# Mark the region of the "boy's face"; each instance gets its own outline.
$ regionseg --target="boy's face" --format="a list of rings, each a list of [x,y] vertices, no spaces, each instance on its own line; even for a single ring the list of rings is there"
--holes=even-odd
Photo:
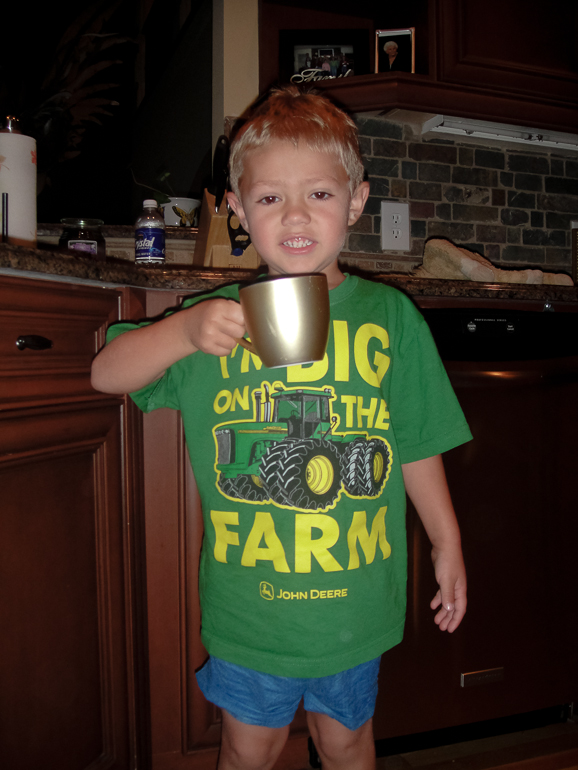
[[[249,152],[245,157],[240,189],[241,200],[233,193],[228,193],[228,199],[245,230],[249,232],[254,247],[267,264],[271,275],[283,275],[299,273],[322,272],[327,275],[330,289],[339,284],[344,279],[337,265],[337,258],[342,249],[348,228],[361,214],[370,189],[367,182],[362,183],[352,197],[349,191],[349,182],[346,172],[334,154],[325,152],[315,152],[302,145],[296,147],[289,142],[275,140],[266,146]]]

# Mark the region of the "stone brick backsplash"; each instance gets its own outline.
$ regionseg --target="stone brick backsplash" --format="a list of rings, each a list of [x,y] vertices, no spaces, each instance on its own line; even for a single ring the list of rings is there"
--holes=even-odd
[[[578,219],[578,155],[574,153],[514,145],[495,147],[444,138],[425,139],[414,135],[410,126],[376,118],[358,117],[357,121],[362,152],[370,186],[370,195],[364,214],[348,234],[343,260],[367,270],[406,272],[421,264],[425,242],[431,238],[446,238],[458,245],[481,254],[498,267],[509,268],[532,267],[554,272],[571,273],[570,221]],[[410,214],[410,252],[382,252],[380,237],[380,204],[382,200],[408,201]]]

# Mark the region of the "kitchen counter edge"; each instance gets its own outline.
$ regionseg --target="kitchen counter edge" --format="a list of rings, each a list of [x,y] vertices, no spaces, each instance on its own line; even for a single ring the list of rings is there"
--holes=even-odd
[[[0,243],[0,273],[74,282],[87,282],[118,286],[128,286],[151,290],[203,291],[227,283],[252,280],[259,273],[255,270],[202,268],[186,265],[138,266],[133,263],[115,259],[100,261],[85,257],[16,246]],[[526,300],[532,301],[578,303],[578,287],[543,284],[526,284],[482,283],[467,281],[420,278],[401,273],[371,273],[358,271],[364,277],[391,285],[412,296],[448,297],[473,299]],[[342,265],[345,272],[358,272],[349,265]]]

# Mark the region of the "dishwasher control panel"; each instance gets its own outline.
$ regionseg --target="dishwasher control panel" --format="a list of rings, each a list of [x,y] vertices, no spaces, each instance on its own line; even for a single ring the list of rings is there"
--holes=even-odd
[[[554,312],[545,307],[544,311],[522,311],[467,308],[439,308],[422,310],[442,357],[448,360],[493,360],[497,361],[512,360],[535,360],[578,355],[578,313],[568,312]]]

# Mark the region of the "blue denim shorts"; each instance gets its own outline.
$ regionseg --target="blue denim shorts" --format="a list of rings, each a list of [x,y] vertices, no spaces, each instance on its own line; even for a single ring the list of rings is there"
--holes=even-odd
[[[207,700],[224,709],[236,719],[246,724],[278,728],[290,724],[302,697],[305,710],[329,715],[352,731],[357,729],[373,716],[378,687],[377,683],[380,661],[380,657],[335,675],[317,678],[296,678],[272,675],[258,672],[211,656],[196,675],[199,686]]]

